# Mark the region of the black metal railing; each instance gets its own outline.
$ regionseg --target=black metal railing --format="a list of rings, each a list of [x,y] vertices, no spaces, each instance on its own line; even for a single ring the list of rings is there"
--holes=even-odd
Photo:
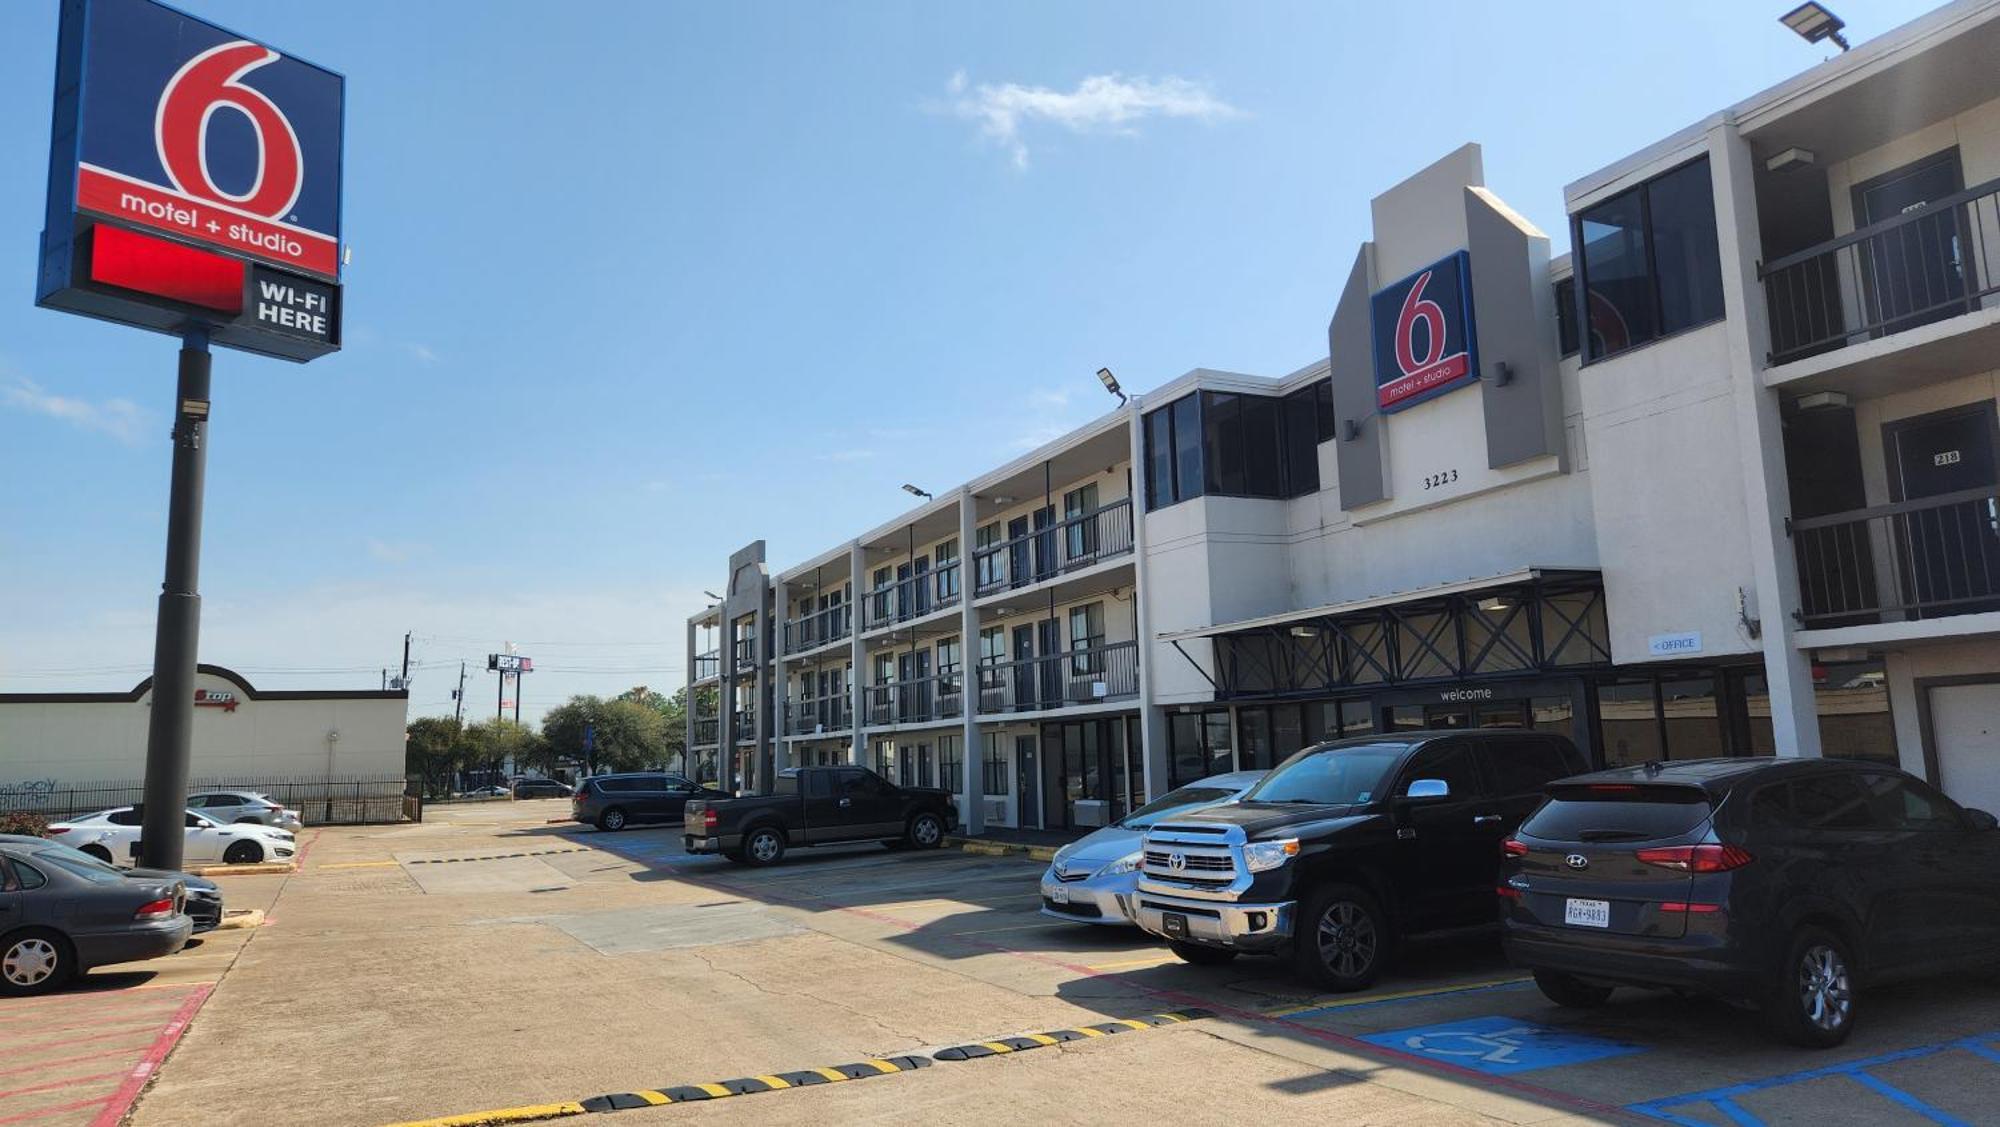
[[[739,672],[754,668],[757,663],[757,638],[753,632],[735,639],[732,647],[734,667]]]
[[[863,596],[864,629],[873,629],[924,616],[957,605],[961,598],[959,561],[953,560],[933,570],[903,578],[885,586],[873,589]]]
[[[1039,711],[1132,698],[1138,695],[1138,646],[1136,641],[1082,647],[1044,657],[987,659],[980,664],[980,713]]]
[[[716,745],[719,741],[720,718],[716,715],[698,716],[694,719],[693,732],[693,742],[697,745]]]
[[[1988,486],[1938,496],[1793,521],[1788,526],[1796,551],[1800,581],[1800,622],[1807,627],[1865,624],[1891,616],[1912,619],[2000,610],[2000,489]]]
[[[188,795],[217,790],[257,792],[295,811],[306,825],[395,823],[405,816],[405,796],[413,781],[403,776],[281,776],[231,775],[189,780]],[[144,797],[144,780],[102,781],[68,781],[46,778],[13,781],[0,786],[0,813],[34,813],[58,821],[114,807],[142,804]]]
[[[786,654],[799,653],[849,637],[852,627],[852,606],[843,604],[814,612],[785,622],[783,635]]]
[[[1130,499],[1122,499],[974,552],[975,595],[981,596],[1010,588],[1024,586],[1132,552],[1134,546]]]
[[[734,739],[740,743],[753,741],[756,735],[754,714],[748,709],[738,709],[733,712]]]
[[[852,700],[845,694],[834,696],[790,700],[787,705],[787,734],[798,735],[844,731],[851,728]]]
[[[711,679],[720,676],[721,659],[719,650],[710,650],[697,654],[693,660],[695,680]]]
[[[874,726],[928,722],[959,717],[964,714],[963,677],[954,669],[945,673],[864,687],[864,706],[867,723]]]
[[[1884,336],[1981,309],[2000,288],[1993,262],[2000,251],[2000,180],[1992,180],[1768,264],[1761,268],[1770,320],[1772,364],[1782,363],[1864,340]]]

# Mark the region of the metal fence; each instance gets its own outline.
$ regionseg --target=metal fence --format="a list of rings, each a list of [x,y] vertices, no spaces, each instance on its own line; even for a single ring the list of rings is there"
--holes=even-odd
[[[1787,524],[1798,554],[1802,624],[1814,628],[1875,622],[1885,613],[1908,620],[2000,610],[2000,492],[1986,486],[1953,493],[1792,521]]]
[[[337,776],[236,776],[190,779],[188,795],[220,790],[258,792],[298,812],[306,825],[343,825],[396,823],[406,816],[405,794],[409,787],[404,777]],[[0,784],[0,812],[30,812],[59,820],[143,802],[144,781],[68,782],[44,778]]]

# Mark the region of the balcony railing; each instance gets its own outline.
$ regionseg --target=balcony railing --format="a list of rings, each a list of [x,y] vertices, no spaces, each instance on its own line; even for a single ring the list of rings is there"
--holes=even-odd
[[[713,745],[719,743],[719,716],[710,715],[706,716],[697,716],[694,721],[694,744],[699,745]]]
[[[744,635],[735,640],[732,647],[735,670],[739,672],[754,668],[757,663],[757,638],[753,633]]]
[[[917,618],[958,604],[960,600],[960,564],[955,559],[933,570],[904,578],[866,593],[861,600],[864,608],[864,629],[872,629]]]
[[[1132,552],[1133,534],[1130,499],[1122,499],[1087,512],[973,552],[976,596],[982,596],[1006,589],[1024,586]]]
[[[852,606],[843,604],[789,620],[784,623],[784,651],[789,654],[802,652],[849,637],[852,627]]]
[[[957,671],[932,676],[868,686],[864,689],[864,704],[868,724],[876,726],[927,722],[955,718],[964,715],[963,679]]]
[[[733,712],[735,740],[740,743],[752,742],[756,736],[754,715],[749,709],[740,709]]]
[[[1992,486],[1790,522],[1799,568],[1802,624],[1808,627],[1846,626],[1900,619],[1921,619],[2000,610],[2000,489]]]
[[[694,659],[694,675],[696,680],[703,680],[718,677],[720,673],[720,650],[710,650],[696,655]]]
[[[852,709],[850,697],[843,695],[790,700],[787,705],[787,735],[805,735],[823,732],[829,733],[850,730]]]
[[[980,666],[980,714],[1037,711],[1132,698],[1138,695],[1138,645],[1136,641],[1086,647],[1048,656],[1022,659],[986,659]]]
[[[1994,259],[2000,256],[2000,180],[1993,180],[1765,265],[1761,270],[1770,317],[1771,363],[1777,364],[1979,310],[2000,290]]]

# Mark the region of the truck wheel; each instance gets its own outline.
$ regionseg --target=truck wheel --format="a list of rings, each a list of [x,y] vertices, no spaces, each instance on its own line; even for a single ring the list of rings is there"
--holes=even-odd
[[[1604,1005],[1612,993],[1612,987],[1591,985],[1561,972],[1537,969],[1533,973],[1534,981],[1542,994],[1556,1005],[1573,1008],[1595,1008]]]
[[[762,867],[774,864],[783,857],[786,847],[784,834],[774,827],[764,826],[754,830],[746,837],[743,850],[745,858],[750,864]]]
[[[1846,943],[1832,932],[1808,925],[1795,934],[1763,1012],[1773,1031],[1788,1042],[1811,1048],[1831,1048],[1846,1040],[1852,1028],[1855,1012],[1855,988]]]
[[[611,832],[619,831],[625,828],[627,824],[627,816],[621,807],[611,806],[601,812],[596,822],[597,827],[601,830]]]
[[[1184,962],[1199,966],[1217,966],[1226,964],[1234,960],[1238,953],[1232,950],[1178,941],[1169,941],[1168,946],[1172,953]]]
[[[1322,888],[1306,900],[1293,936],[1295,966],[1300,976],[1334,992],[1349,992],[1364,989],[1378,979],[1392,942],[1385,916],[1367,891],[1355,885],[1338,884]]]
[[[909,844],[914,848],[923,849],[937,848],[942,844],[944,835],[942,821],[936,814],[925,812],[915,816],[909,824],[906,835]]]

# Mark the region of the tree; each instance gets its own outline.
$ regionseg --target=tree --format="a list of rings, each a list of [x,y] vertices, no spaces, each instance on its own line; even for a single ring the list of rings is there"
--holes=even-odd
[[[687,696],[685,687],[676,690],[672,696],[665,696],[641,684],[621,694],[618,699],[629,700],[647,707],[660,715],[663,723],[663,750],[659,760],[671,769],[682,769],[687,742],[686,715]]]
[[[604,770],[633,770],[665,763],[668,747],[665,721],[659,711],[625,695],[609,700],[592,695],[576,695],[543,716],[542,737],[551,754],[583,760],[588,774]],[[591,732],[591,747],[586,748],[586,731]]]
[[[445,717],[422,717],[409,723],[406,732],[406,773],[419,776],[426,797],[441,797],[449,790],[453,774],[464,764],[463,732],[457,720]]]
[[[542,738],[525,726],[503,718],[476,722],[466,727],[461,738],[466,763],[484,765],[495,779],[499,778],[505,761],[511,758],[517,766],[537,765],[549,757]]]

